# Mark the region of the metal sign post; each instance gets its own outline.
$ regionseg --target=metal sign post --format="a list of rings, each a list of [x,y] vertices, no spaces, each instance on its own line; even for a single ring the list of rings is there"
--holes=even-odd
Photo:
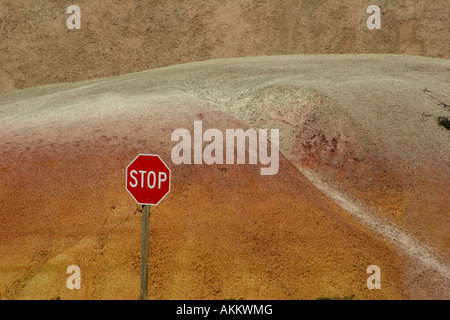
[[[150,223],[150,205],[142,205],[142,223],[141,246],[141,255],[140,278],[140,300],[148,300],[148,269],[149,247]]]

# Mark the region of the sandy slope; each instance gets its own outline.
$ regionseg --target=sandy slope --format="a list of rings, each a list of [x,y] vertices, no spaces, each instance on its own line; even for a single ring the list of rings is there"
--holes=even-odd
[[[217,60],[181,65],[118,77],[70,84],[44,86],[0,95],[0,179],[1,224],[0,261],[4,280],[1,294],[3,298],[47,298],[57,295],[67,298],[136,298],[139,278],[139,214],[133,201],[124,189],[124,169],[137,153],[158,153],[168,160],[174,143],[170,141],[171,131],[181,127],[192,129],[194,119],[202,119],[204,126],[222,129],[251,127],[280,128],[282,159],[279,174],[262,178],[256,166],[171,166],[174,176],[172,193],[152,214],[151,273],[150,296],[154,298],[292,298],[342,297],[354,294],[358,298],[448,298],[448,279],[439,271],[419,263],[405,250],[336,205],[313,186],[295,167],[313,169],[329,185],[366,208],[371,206],[370,213],[387,219],[421,246],[435,247],[431,257],[448,269],[448,212],[445,206],[445,191],[448,184],[448,131],[437,124],[436,117],[449,114],[440,102],[448,102],[448,60],[386,55],[320,56],[284,56]],[[79,264],[86,278],[82,291],[70,292],[65,288],[65,269],[68,264]],[[366,269],[369,264],[379,265],[383,272],[383,289],[370,291],[365,287]]]
[[[29,127],[18,137],[24,145],[11,136],[6,138],[20,148],[11,152],[1,161],[8,167],[2,173],[2,206],[1,265],[13,267],[7,270],[7,284],[2,293],[3,298],[47,298],[60,295],[63,299],[78,298],[136,298],[139,278],[139,245],[140,219],[134,202],[124,189],[124,168],[138,152],[160,153],[164,159],[169,159],[171,131],[178,127],[188,127],[195,118],[202,117],[205,123],[221,129],[246,125],[222,113],[212,111],[201,101],[182,94],[183,104],[170,102],[177,94],[153,94],[160,103],[141,97],[141,106],[128,99],[116,99],[121,111],[115,109],[112,102],[93,104],[89,94],[75,104],[102,110],[84,122],[75,115],[53,108],[51,116],[60,118],[57,124],[40,118],[36,128]],[[261,178],[258,168],[251,166],[225,166],[226,172],[217,166],[172,166],[174,180],[171,194],[152,213],[150,296],[154,298],[275,298],[296,299],[349,296],[355,293],[357,298],[406,298],[402,283],[405,276],[401,258],[393,246],[354,221],[322,195],[286,159],[282,161],[279,175]],[[385,270],[386,286],[382,292],[365,290],[365,268],[371,264],[378,264]],[[82,291],[70,292],[65,287],[65,267],[75,263],[82,268],[85,281]],[[76,106],[68,102],[63,95],[52,101],[60,100],[73,111]],[[203,111],[186,113],[186,104]],[[31,200],[26,201],[26,192],[32,192]],[[175,109],[168,114],[166,107]]]
[[[367,6],[375,4],[372,0],[261,0],[204,1],[200,0],[181,1],[173,0],[106,0],[100,1],[76,0],[82,11],[81,30],[71,31],[66,28],[67,8],[72,2],[41,0],[2,0],[0,6],[0,93],[42,84],[84,80],[128,73],[187,62],[218,58],[266,55],[312,53],[397,53],[449,58],[450,27],[447,22],[450,11],[448,0],[378,0],[376,4],[382,9],[382,30],[367,30]]]

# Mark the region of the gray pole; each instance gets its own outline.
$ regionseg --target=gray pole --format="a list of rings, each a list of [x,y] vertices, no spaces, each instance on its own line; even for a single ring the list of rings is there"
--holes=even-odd
[[[150,205],[142,205],[142,223],[141,246],[141,259],[140,282],[140,300],[148,300],[148,267],[149,245],[150,218]]]

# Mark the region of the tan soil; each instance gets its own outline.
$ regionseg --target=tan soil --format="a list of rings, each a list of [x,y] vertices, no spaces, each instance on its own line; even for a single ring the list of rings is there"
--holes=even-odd
[[[69,16],[65,11],[72,2],[41,0],[2,0],[0,4],[0,93],[37,85],[83,80],[128,73],[187,62],[217,58],[306,53],[394,53],[449,58],[450,26],[448,22],[450,7],[447,0],[417,0],[377,1],[382,13],[381,30],[370,30],[366,27],[367,7],[375,3],[370,0],[292,0],[286,1],[274,0],[190,1],[162,0],[157,1],[117,0],[93,1],[79,0],[75,3],[81,8],[81,30],[67,30],[66,21]]]

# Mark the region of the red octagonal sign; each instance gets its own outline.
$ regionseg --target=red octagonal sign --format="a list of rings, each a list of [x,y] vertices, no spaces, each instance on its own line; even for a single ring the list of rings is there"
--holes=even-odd
[[[146,154],[139,154],[129,165],[126,169],[126,188],[139,205],[157,205],[170,191],[170,187],[171,171],[158,155]]]

